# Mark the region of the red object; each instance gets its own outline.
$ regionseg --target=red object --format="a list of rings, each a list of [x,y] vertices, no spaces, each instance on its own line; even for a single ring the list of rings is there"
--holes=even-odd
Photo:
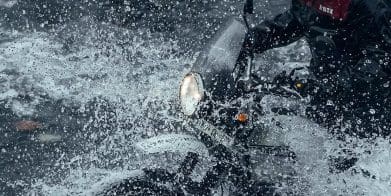
[[[247,114],[241,113],[240,113],[236,116],[236,120],[240,122],[241,123],[246,123],[248,121],[248,117]]]
[[[345,20],[347,17],[348,11],[351,1],[352,0],[304,0],[300,0],[303,4],[316,10],[321,14],[330,16],[334,19],[341,20]]]
[[[21,121],[17,122],[16,121],[15,126],[18,131],[33,131],[39,129],[43,127],[41,123],[29,120],[23,120]]]

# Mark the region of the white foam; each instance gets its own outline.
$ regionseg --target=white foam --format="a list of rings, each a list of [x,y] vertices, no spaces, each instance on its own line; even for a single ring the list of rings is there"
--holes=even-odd
[[[111,185],[124,179],[139,176],[144,174],[141,170],[108,170],[96,168],[91,168],[87,170],[82,169],[78,169],[72,170],[69,176],[63,179],[68,183],[64,184],[54,184],[50,185],[45,182],[41,180],[34,184],[32,190],[29,191],[29,195],[35,195],[39,194],[64,196],[69,195],[80,195],[91,196],[96,195],[103,192],[104,189],[108,189]]]
[[[98,96],[103,97],[113,102],[126,102],[130,103],[140,98],[157,99],[165,100],[167,96],[173,97],[175,94],[166,93],[167,91],[176,90],[179,79],[183,74],[177,71],[181,64],[185,64],[189,62],[186,58],[179,60],[173,56],[167,55],[167,45],[150,45],[142,44],[142,41],[135,37],[133,45],[124,49],[114,43],[107,43],[107,47],[114,47],[106,52],[111,52],[109,57],[105,56],[104,52],[94,46],[79,46],[80,48],[76,53],[64,54],[63,45],[48,34],[42,33],[34,33],[27,35],[17,35],[15,40],[11,42],[6,42],[0,45],[0,71],[10,67],[16,71],[21,76],[16,76],[12,78],[8,78],[7,82],[14,85],[8,85],[8,91],[0,93],[0,98],[9,99],[15,98],[16,92],[20,94],[32,89],[29,85],[33,86],[33,92],[38,96],[41,94],[46,94],[55,99],[66,99],[81,103],[85,103]],[[147,71],[155,69],[158,70],[163,69],[162,66],[166,67],[164,72]],[[129,55],[134,60],[129,61],[125,58]],[[18,88],[13,88],[16,84]]]
[[[17,4],[19,2],[16,0],[0,0],[0,7],[3,7],[10,8]]]
[[[172,104],[177,98],[177,92],[181,78],[184,74],[182,65],[191,63],[194,59],[190,59],[186,57],[177,57],[173,51],[177,49],[174,41],[162,41],[160,36],[155,37],[144,32],[116,29],[119,33],[128,35],[129,44],[125,47],[115,42],[124,41],[117,38],[113,40],[97,39],[101,36],[111,35],[111,29],[107,29],[99,35],[93,34],[103,30],[91,29],[91,33],[86,35],[81,40],[86,42],[75,44],[76,49],[69,51],[65,50],[62,43],[55,36],[45,33],[36,33],[22,34],[11,32],[5,32],[11,37],[16,38],[11,42],[3,42],[0,46],[0,72],[5,76],[5,81],[0,81],[0,85],[4,84],[5,88],[0,90],[1,101],[6,101],[15,106],[11,108],[23,115],[37,114],[35,107],[37,101],[41,101],[41,97],[47,96],[54,100],[63,99],[70,103],[79,105],[83,111],[83,105],[97,97],[101,97],[116,106],[115,111],[117,121],[126,122],[134,126],[128,130],[117,127],[113,130],[109,130],[104,123],[99,121],[109,117],[102,115],[97,107],[92,117],[90,126],[99,127],[100,132],[92,133],[105,139],[98,144],[93,144],[86,138],[84,146],[94,145],[91,152],[78,155],[78,159],[63,160],[65,156],[58,161],[58,165],[62,168],[69,169],[70,173],[60,180],[48,173],[42,179],[34,179],[32,194],[51,195],[55,194],[74,195],[88,195],[101,190],[102,186],[92,186],[99,181],[101,174],[93,165],[124,165],[123,171],[118,172],[124,174],[134,169],[144,159],[139,159],[134,151],[134,140],[144,134],[153,135],[158,131],[154,124],[157,117],[164,122],[158,133],[179,132],[173,124],[182,120],[172,116],[168,110],[176,106]],[[61,139],[58,135],[47,135],[40,135],[37,139],[42,142],[55,142]],[[27,94],[32,97],[32,102],[21,103],[17,96]],[[117,174],[115,169],[108,169],[103,172],[112,181]],[[195,143],[191,141],[177,145],[189,145]],[[198,146],[192,146],[193,151],[198,150]],[[113,155],[118,155],[114,157],[106,158]],[[171,146],[166,146],[168,151]],[[75,137],[85,137],[79,135]]]
[[[178,152],[182,153],[193,152],[201,154],[207,157],[208,152],[204,144],[197,138],[193,136],[180,134],[165,134],[161,135],[141,141],[135,144],[135,147],[139,150],[143,151],[146,153],[153,153],[174,152]]]

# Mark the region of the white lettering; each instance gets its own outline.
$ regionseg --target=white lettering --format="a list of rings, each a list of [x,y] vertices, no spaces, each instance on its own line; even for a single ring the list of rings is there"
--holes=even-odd
[[[322,5],[320,5],[319,10],[326,13],[331,14],[333,14],[334,10],[334,9],[326,7]]]

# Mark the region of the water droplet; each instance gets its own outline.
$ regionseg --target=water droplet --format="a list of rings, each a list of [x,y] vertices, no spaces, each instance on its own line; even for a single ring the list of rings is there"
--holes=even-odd
[[[327,100],[327,101],[326,105],[329,106],[333,106],[334,104],[332,100]]]
[[[375,109],[371,109],[369,110],[370,114],[374,115],[376,113]]]
[[[385,83],[384,82],[383,87],[387,88],[390,87],[390,82],[389,81]]]

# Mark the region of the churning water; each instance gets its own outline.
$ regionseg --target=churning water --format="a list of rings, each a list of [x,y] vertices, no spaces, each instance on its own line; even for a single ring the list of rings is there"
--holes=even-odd
[[[135,148],[135,143],[145,138],[166,133],[186,133],[189,126],[180,113],[177,97],[180,80],[195,60],[206,39],[210,38],[224,18],[233,15],[239,15],[242,3],[238,1],[164,1],[59,1],[31,0],[22,2],[5,0],[0,1],[0,195],[93,195],[112,182],[137,174],[144,167],[176,168],[184,156],[180,152],[146,156]],[[296,184],[303,195],[391,195],[391,145],[386,139],[361,140],[356,139],[343,143],[327,136],[323,128],[300,117],[270,116],[280,120],[287,131],[286,138],[300,159],[295,167],[300,174]],[[275,50],[259,58],[258,64],[269,70],[276,70],[308,63],[308,50],[302,41],[283,49]],[[348,151],[354,152],[359,159],[356,165],[343,173],[333,174],[328,172],[327,157],[346,153]],[[259,19],[282,10],[286,5],[280,1],[261,3]],[[42,129],[29,132],[16,130],[16,123],[21,120],[32,120],[42,123]],[[273,98],[263,104],[277,104]],[[260,163],[260,169],[273,171],[273,167],[264,168]],[[283,99],[281,104],[290,104]],[[201,176],[204,170],[198,169]]]

